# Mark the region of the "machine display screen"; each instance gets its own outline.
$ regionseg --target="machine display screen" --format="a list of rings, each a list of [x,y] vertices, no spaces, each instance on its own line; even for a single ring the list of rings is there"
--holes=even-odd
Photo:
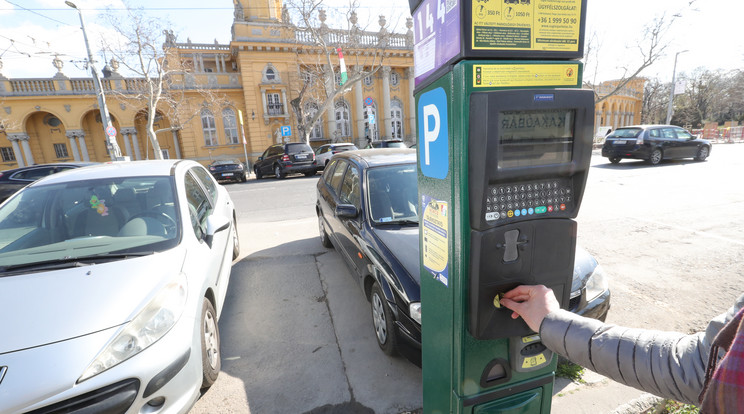
[[[498,169],[539,166],[566,163],[571,162],[573,148],[575,109],[551,109],[549,110],[527,110],[499,111],[498,116]]]

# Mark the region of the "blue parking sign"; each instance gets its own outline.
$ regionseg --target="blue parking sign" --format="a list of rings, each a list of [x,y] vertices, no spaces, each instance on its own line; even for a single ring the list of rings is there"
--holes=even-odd
[[[281,134],[283,137],[290,136],[291,136],[291,126],[282,126],[281,129]]]
[[[418,121],[418,137],[419,165],[424,176],[441,179],[445,179],[448,173],[449,159],[447,95],[444,89],[440,87],[422,94],[419,100],[417,111]]]

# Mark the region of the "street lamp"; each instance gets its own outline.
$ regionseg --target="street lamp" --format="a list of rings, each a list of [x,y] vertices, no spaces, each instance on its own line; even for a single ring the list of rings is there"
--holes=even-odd
[[[94,81],[94,86],[97,97],[102,123],[104,126],[104,136],[106,136],[107,144],[112,161],[121,160],[121,152],[115,138],[116,132],[113,127],[105,101],[105,97],[100,78],[94,64],[93,58],[89,44],[82,13],[76,5],[70,1],[65,1],[65,4],[78,11],[88,56],[88,60]]]
[[[671,90],[670,95],[668,107],[666,120],[666,124],[669,125],[671,121],[673,110],[673,101],[675,93],[675,89],[676,85],[675,82],[677,58],[679,54],[684,53],[690,50],[685,50],[676,53],[675,56],[671,86]]]

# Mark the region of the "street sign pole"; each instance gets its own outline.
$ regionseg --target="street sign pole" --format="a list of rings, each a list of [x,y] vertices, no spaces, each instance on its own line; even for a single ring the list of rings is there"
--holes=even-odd
[[[246,137],[244,129],[244,123],[243,119],[242,112],[241,110],[238,110],[240,125],[241,125],[241,129],[243,145],[245,161],[246,168],[250,167],[249,166],[249,161],[248,161],[246,145],[247,145]]]

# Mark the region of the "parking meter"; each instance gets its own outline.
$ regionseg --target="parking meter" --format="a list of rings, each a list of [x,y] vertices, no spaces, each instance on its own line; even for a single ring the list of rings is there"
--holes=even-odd
[[[521,284],[543,284],[553,289],[562,308],[568,308],[576,243],[576,218],[584,191],[591,154],[594,114],[593,91],[580,89],[583,66],[576,59],[582,54],[584,2],[580,0],[552,1],[548,0],[485,2],[412,1],[414,21],[432,23],[415,29],[416,84],[417,135],[420,223],[420,248],[422,303],[422,368],[425,413],[550,413],[556,357],[541,343],[540,336],[498,303],[502,294]],[[424,28],[431,27],[433,34],[427,35]],[[527,13],[532,19],[518,20]]]

